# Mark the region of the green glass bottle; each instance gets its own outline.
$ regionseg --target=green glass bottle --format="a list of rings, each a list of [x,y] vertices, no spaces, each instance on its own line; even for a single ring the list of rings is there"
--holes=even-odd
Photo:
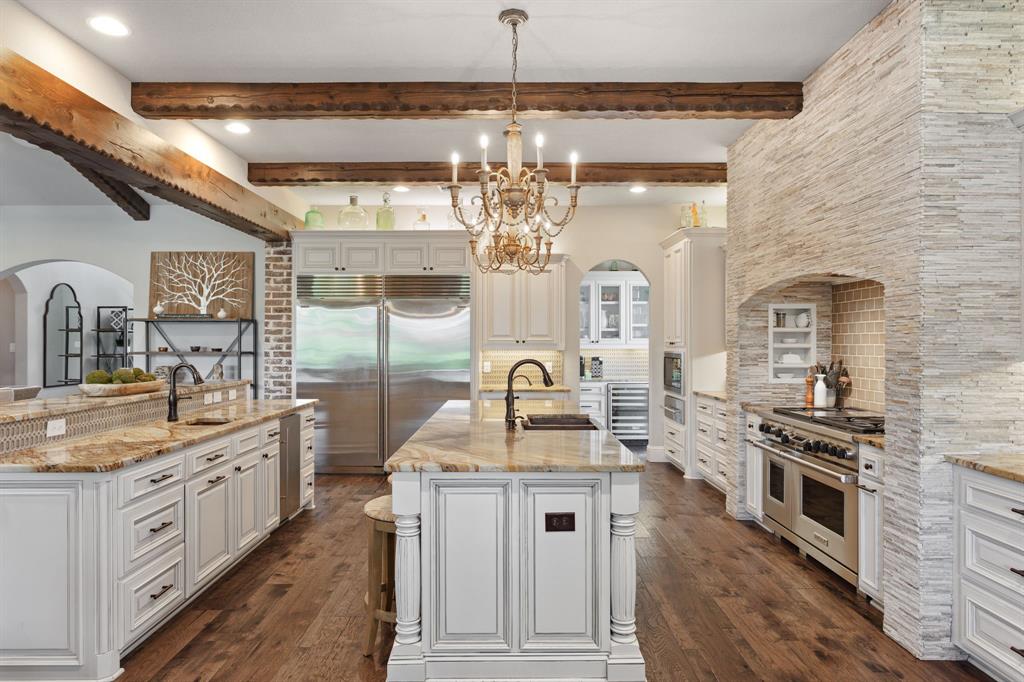
[[[324,219],[322,214],[315,206],[311,206],[310,210],[305,214],[304,221],[304,227],[307,229],[324,229]]]
[[[390,202],[390,194],[387,192],[383,192],[383,205],[377,209],[376,216],[376,230],[393,230],[395,225],[395,211]]]

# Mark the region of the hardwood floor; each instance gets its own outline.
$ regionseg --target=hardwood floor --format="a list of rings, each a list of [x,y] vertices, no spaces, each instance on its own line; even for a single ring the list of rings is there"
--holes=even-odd
[[[651,464],[642,478],[642,498],[638,543],[638,629],[650,682],[768,680],[916,680],[925,681],[988,680],[965,663],[918,661],[880,631],[880,615],[858,598],[852,588],[759,528],[732,520],[723,513],[723,496],[701,482],[687,480],[667,464]],[[317,510],[304,513],[272,535],[261,547],[123,661],[126,680],[323,680],[383,682],[388,643],[371,659],[362,657],[367,536],[361,510],[364,502],[387,491],[385,478],[369,476],[317,476]]]

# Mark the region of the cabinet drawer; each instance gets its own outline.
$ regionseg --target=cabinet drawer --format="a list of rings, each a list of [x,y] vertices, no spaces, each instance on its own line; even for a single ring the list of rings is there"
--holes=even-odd
[[[313,409],[309,409],[303,411],[299,413],[301,418],[301,428],[313,428],[315,424],[315,415]]]
[[[222,464],[230,459],[232,451],[230,438],[219,440],[202,444],[189,449],[186,454],[186,460],[189,478],[201,472]]]
[[[716,401],[714,404],[714,413],[715,417],[724,422],[727,420],[728,416],[727,406],[722,401]]]
[[[231,436],[235,454],[239,456],[258,449],[260,445],[260,428],[253,428]]]
[[[594,396],[604,396],[606,392],[606,388],[604,384],[594,384],[580,383],[580,391],[581,395]]]
[[[1024,524],[1016,524],[994,519],[960,509],[958,513],[959,534],[961,543],[960,568],[962,572],[977,578],[987,579],[1005,587],[1024,601]]]
[[[313,429],[302,429],[300,434],[301,452],[300,468],[313,464],[315,456],[315,433]]]
[[[118,598],[118,617],[120,649],[124,648],[160,622],[163,618],[179,606],[185,600],[184,555],[184,546],[179,544],[176,548],[157,559],[141,570],[126,579],[119,581]]]
[[[684,450],[682,446],[671,441],[666,441],[665,448],[666,458],[678,468],[683,469],[684,465]]]
[[[728,453],[728,432],[726,426],[723,424],[715,424],[713,445],[724,455]]]
[[[698,416],[705,415],[710,418],[714,416],[714,406],[712,401],[708,399],[700,397],[696,397],[695,404]]]
[[[117,485],[119,500],[119,506],[125,506],[146,495],[169,489],[183,482],[186,476],[184,454],[176,454],[159,458],[154,461],[131,467],[117,476]]]
[[[684,428],[666,419],[664,427],[665,440],[674,443],[681,448],[684,442],[685,434]]]
[[[716,463],[716,456],[713,450],[698,441],[696,448],[697,454],[697,467],[703,472],[708,475],[714,476],[717,472]]]
[[[1021,679],[1024,675],[1024,622],[1021,603],[1010,603],[985,590],[969,580],[961,580],[955,610],[954,627],[956,642],[960,647],[1009,679]]]
[[[314,468],[311,464],[300,472],[300,506],[304,506],[312,502],[314,498],[315,486],[315,477]]]
[[[727,472],[724,465],[722,461],[716,459],[715,469],[716,468],[715,474],[715,478],[724,484],[727,480]]]
[[[859,475],[871,478],[878,481],[882,481],[882,469],[883,465],[882,452],[874,448],[861,444],[858,451],[859,465]]]
[[[280,435],[281,429],[279,420],[273,420],[260,426],[260,439],[261,447],[280,442]]]
[[[168,549],[184,541],[184,484],[178,483],[174,487],[144,499],[136,504],[117,512],[120,542],[119,563],[119,576],[125,576]]]
[[[715,429],[713,424],[711,421],[704,419],[699,414],[696,421],[697,427],[696,437],[698,441],[702,441],[711,447],[715,442]]]
[[[959,475],[958,502],[963,508],[990,513],[1024,528],[1024,483],[1017,482],[961,467],[956,468]]]

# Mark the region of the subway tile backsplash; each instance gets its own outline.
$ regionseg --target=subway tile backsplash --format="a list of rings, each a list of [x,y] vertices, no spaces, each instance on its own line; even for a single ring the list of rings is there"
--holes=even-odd
[[[603,365],[603,373],[602,380],[613,381],[646,380],[649,374],[649,354],[647,349],[613,349],[605,348],[600,350],[594,349],[581,349],[581,355],[584,359],[585,367],[589,368],[593,357],[601,358]],[[578,366],[574,371],[578,372]]]
[[[846,397],[846,405],[884,413],[885,403],[885,325],[884,286],[877,281],[865,280],[833,286],[832,325],[832,361],[843,359],[853,382]]]

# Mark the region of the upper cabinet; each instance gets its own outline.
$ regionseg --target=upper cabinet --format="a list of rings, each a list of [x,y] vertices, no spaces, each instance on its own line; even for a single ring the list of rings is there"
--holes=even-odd
[[[536,275],[523,272],[512,274],[490,273],[478,275],[474,295],[480,303],[481,344],[483,348],[500,349],[530,347],[535,348],[560,349],[564,347],[564,263],[552,261],[545,272]]]
[[[589,272],[581,283],[579,304],[581,348],[596,346],[627,347],[647,347],[649,336],[649,309],[650,287],[641,272]]]
[[[325,274],[467,274],[469,270],[468,242],[465,233],[454,231],[450,233],[397,232],[369,234],[365,232],[345,233],[338,231],[298,231],[293,233],[295,271],[297,275]]]
[[[666,348],[680,348],[683,344],[683,316],[682,312],[683,286],[682,278],[685,243],[676,243],[665,249],[664,258],[664,296],[663,300],[664,340]]]

